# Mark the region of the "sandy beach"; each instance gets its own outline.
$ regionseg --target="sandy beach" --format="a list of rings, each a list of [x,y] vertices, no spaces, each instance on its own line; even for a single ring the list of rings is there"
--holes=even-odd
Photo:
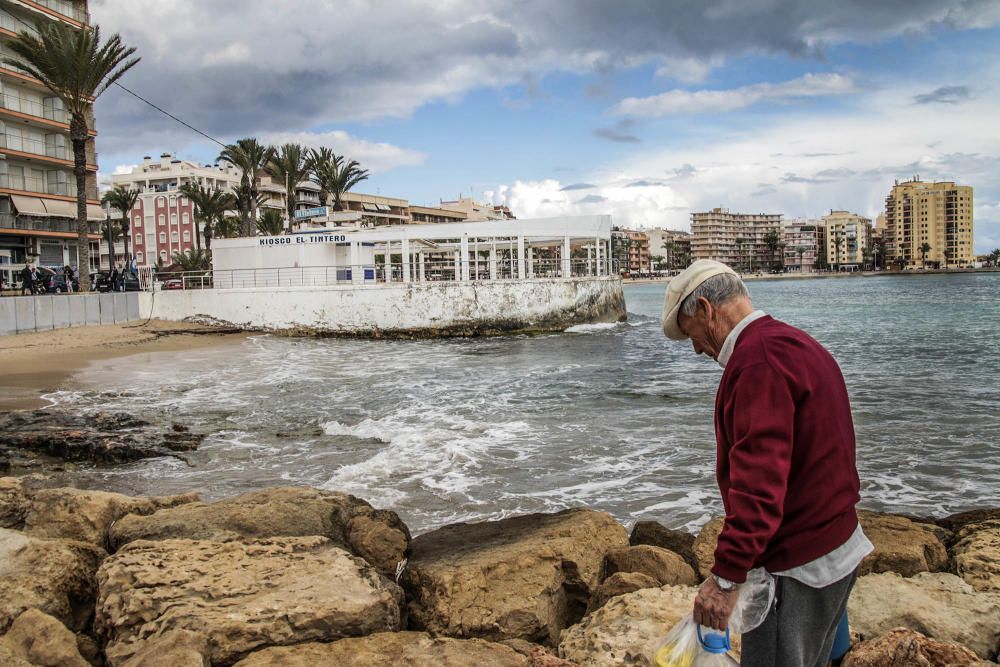
[[[221,344],[246,337],[248,333],[220,331],[211,327],[189,323],[152,320],[147,323],[136,323],[65,329],[0,337],[0,411],[41,408],[47,404],[41,396],[64,385],[73,373],[96,361],[146,352],[167,352]]]

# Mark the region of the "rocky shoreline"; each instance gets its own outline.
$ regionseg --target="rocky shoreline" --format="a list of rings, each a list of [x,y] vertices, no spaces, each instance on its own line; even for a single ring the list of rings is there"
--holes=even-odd
[[[721,519],[710,521],[697,536],[640,521],[630,534],[607,513],[581,508],[479,523],[452,524],[414,538],[396,514],[349,495],[303,487],[272,488],[205,504],[195,495],[139,497],[69,488],[45,488],[37,476],[0,478],[0,664],[135,667],[191,665],[484,665],[545,667],[647,665],[654,646],[689,609],[698,585],[708,571]],[[980,665],[996,659],[1000,644],[1000,509],[986,509],[934,520],[863,511],[862,522],[877,551],[866,560],[849,606],[855,645],[843,664],[852,667],[891,665]]]

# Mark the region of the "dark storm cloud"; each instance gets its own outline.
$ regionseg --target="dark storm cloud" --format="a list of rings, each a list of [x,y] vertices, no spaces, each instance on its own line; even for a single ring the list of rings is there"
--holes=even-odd
[[[597,128],[592,132],[596,137],[617,143],[638,143],[642,140],[630,131],[635,124],[635,120],[626,118],[619,121],[610,127]]]
[[[962,85],[958,86],[942,86],[929,93],[918,95],[914,97],[915,104],[930,104],[937,103],[954,105],[963,102],[968,101],[971,97],[971,89],[967,86]]]
[[[268,0],[245,0],[235,12],[232,0],[94,0],[90,3],[93,20],[138,48],[143,60],[122,83],[222,140],[266,132],[292,132],[354,120],[405,116],[431,101],[454,101],[472,89],[515,86],[529,99],[539,94],[538,83],[547,73],[561,71],[605,73],[671,58],[706,60],[752,53],[818,55],[826,44],[877,39],[901,33],[971,25],[985,17],[990,0],[888,0],[874,4],[865,0],[822,1],[758,0],[636,0],[626,3],[585,0],[538,3],[525,0],[471,0],[466,3],[399,2],[387,3],[331,3],[324,0],[301,0],[284,12]],[[186,142],[204,140],[113,88],[97,103],[101,151],[112,152],[182,148]],[[635,143],[640,139],[627,129],[612,127],[595,130],[595,135],[614,142]]]
[[[577,183],[573,184],[570,184],[560,188],[560,191],[570,191],[579,190],[592,189],[596,187],[594,184],[586,183]]]

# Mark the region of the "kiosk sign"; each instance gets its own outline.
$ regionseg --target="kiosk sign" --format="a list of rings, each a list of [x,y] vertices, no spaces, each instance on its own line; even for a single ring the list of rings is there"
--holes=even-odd
[[[329,212],[329,208],[324,206],[322,207],[317,207],[299,210],[295,211],[294,216],[296,220],[300,220],[327,216]]]

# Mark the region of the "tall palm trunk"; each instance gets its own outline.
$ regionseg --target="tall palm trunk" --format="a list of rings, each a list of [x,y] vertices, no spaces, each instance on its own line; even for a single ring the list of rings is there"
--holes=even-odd
[[[86,143],[89,137],[87,124],[85,118],[82,114],[73,114],[71,118],[70,127],[71,140],[74,158],[74,172],[77,190],[78,269],[80,290],[85,292],[90,290],[90,256],[89,225],[87,217],[87,200]],[[113,258],[113,245],[109,250],[109,256]]]
[[[244,225],[243,236],[256,236],[256,222],[258,218],[258,208],[257,204],[258,188],[258,180],[255,173],[251,179],[249,210],[250,214]]]
[[[129,222],[128,213],[124,211],[121,221],[121,226],[123,238],[124,252],[125,262],[130,265],[130,260],[131,256],[129,252]]]

